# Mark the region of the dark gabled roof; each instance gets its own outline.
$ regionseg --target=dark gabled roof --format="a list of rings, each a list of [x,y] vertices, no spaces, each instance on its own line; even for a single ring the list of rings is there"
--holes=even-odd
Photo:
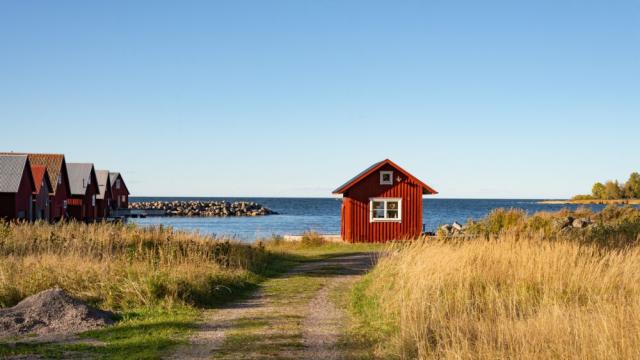
[[[130,193],[120,173],[118,172],[110,172],[109,175],[109,183],[111,187],[113,187],[117,178],[120,178],[121,184],[121,186],[123,186],[127,193],[127,194],[131,194]]]
[[[106,193],[110,187],[109,174],[110,174],[108,170],[97,170],[95,171],[97,180],[98,188],[98,192],[96,196],[97,199],[104,199]]]
[[[67,170],[69,178],[70,186],[72,195],[86,195],[86,190],[91,181],[96,181],[95,174],[93,170],[93,163],[67,163]]]
[[[65,158],[63,154],[30,153],[2,153],[12,155],[13,154],[28,155],[29,161],[32,165],[39,165],[46,166],[50,184],[53,185],[50,189],[53,196],[57,190],[57,186],[58,176],[62,176],[62,170],[65,163]],[[68,191],[71,189],[67,189]],[[55,184],[57,185],[53,186]]]
[[[375,163],[339,187],[332,192],[334,194],[341,194],[345,192],[350,188],[359,182],[385,165],[389,165],[396,169],[415,182],[422,186],[423,190],[423,194],[437,194],[437,191],[430,187],[390,160],[386,158],[385,160]]]
[[[34,181],[35,191],[36,194],[40,193],[41,188],[44,183],[46,183],[48,189],[51,189],[51,183],[50,183],[46,166],[42,165],[35,165],[31,164],[31,170]]]
[[[30,177],[33,180],[31,173],[29,161],[27,155],[18,155],[15,154],[11,155],[0,155],[0,193],[17,193],[19,189],[23,174],[27,170]]]

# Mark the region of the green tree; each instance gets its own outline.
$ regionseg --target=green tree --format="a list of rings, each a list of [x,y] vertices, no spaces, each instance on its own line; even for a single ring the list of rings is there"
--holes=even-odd
[[[592,192],[593,197],[597,199],[604,199],[605,197],[605,187],[602,183],[598,182],[593,185]]]
[[[623,190],[617,180],[615,181],[610,181],[612,180],[605,182],[605,198],[608,199],[621,199],[623,196]]]
[[[628,180],[625,184],[624,191],[625,189],[625,196],[628,198],[640,198],[640,174],[637,172],[633,172],[630,176]]]

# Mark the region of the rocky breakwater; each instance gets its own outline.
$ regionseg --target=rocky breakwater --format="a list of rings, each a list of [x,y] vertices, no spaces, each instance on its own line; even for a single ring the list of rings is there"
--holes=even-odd
[[[276,214],[277,213],[255,202],[243,202],[211,201],[152,201],[148,202],[131,202],[128,208],[139,210],[163,210],[167,216],[208,217],[252,216],[260,216]]]

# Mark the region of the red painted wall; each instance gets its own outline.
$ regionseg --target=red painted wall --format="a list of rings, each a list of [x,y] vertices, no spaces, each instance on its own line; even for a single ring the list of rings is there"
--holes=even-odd
[[[117,178],[113,185],[111,189],[112,198],[111,205],[112,209],[127,209],[129,200],[129,192],[127,187],[122,179],[120,179],[120,188],[118,189],[116,185]]]
[[[104,218],[108,216],[110,212],[111,192],[109,185],[105,186],[105,195],[103,199],[98,199],[96,200],[97,210],[97,217],[100,218]]]
[[[96,219],[97,215],[97,207],[98,203],[97,199],[94,207],[92,200],[98,191],[97,184],[97,180],[94,173],[92,171],[91,180],[91,184],[87,186],[86,190],[84,195],[74,195],[69,198],[68,212],[69,216],[81,221],[92,221]]]
[[[66,169],[66,163],[63,162],[62,169],[59,175],[61,178],[61,182],[57,182],[51,186],[56,187],[55,195],[51,197],[51,207],[50,214],[51,220],[58,220],[66,217],[66,209],[64,208],[64,204],[70,196],[67,190],[69,186],[68,181],[68,177]]]
[[[32,206],[32,194],[34,190],[34,186],[32,178],[30,171],[30,165],[27,161],[22,177],[21,182],[19,186],[18,191],[15,195],[15,212],[14,214],[17,219],[23,212],[24,216],[23,219],[31,220],[32,218],[31,212]]]
[[[95,178],[95,174],[92,173],[92,177],[91,184],[87,188],[84,199],[83,203],[84,213],[83,215],[86,220],[94,220],[97,215],[97,199],[94,204],[93,199],[98,192],[97,185],[97,179]]]
[[[422,214],[423,208],[422,195],[423,187],[389,165],[385,165],[356,184],[343,195],[342,223],[341,234],[344,241],[353,242],[382,242],[392,240],[398,240],[414,238],[420,235],[422,231]],[[370,198],[378,198],[402,198],[402,217],[401,222],[370,222]],[[394,185],[380,185],[379,171],[393,171]],[[396,179],[399,175],[402,179],[399,183]]]
[[[38,194],[34,194],[33,197],[34,208],[33,209],[33,220],[39,220],[50,221],[50,190],[48,186],[48,182],[43,180],[43,183]]]
[[[15,219],[15,194],[11,193],[0,193],[0,219]]]

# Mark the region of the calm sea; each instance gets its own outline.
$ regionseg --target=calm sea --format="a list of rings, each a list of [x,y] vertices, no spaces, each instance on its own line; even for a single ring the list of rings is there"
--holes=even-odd
[[[258,238],[274,235],[297,234],[312,230],[325,234],[338,234],[340,230],[340,221],[341,199],[325,198],[208,198],[132,197],[131,201],[209,200],[244,201],[255,201],[279,213],[278,215],[254,217],[202,218],[172,217],[150,217],[142,219],[130,219],[131,222],[143,225],[170,225],[177,229],[195,230],[201,233],[231,236],[241,240],[252,241]],[[435,231],[439,225],[456,221],[463,223],[470,219],[480,219],[496,208],[520,208],[530,213],[540,211],[553,211],[565,208],[576,209],[573,205],[538,204],[540,200],[514,199],[425,199],[423,220],[428,231]],[[603,205],[589,205],[595,210],[603,209]]]

